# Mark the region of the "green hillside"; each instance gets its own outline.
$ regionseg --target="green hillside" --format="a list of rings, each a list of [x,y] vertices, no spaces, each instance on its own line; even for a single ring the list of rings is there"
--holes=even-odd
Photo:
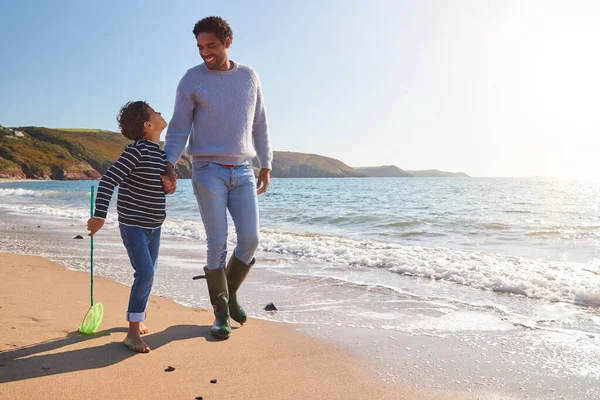
[[[108,131],[89,129],[53,129],[41,127],[29,127],[7,128],[0,126],[0,178],[72,180],[98,179],[115,161],[130,141],[119,133]],[[405,171],[395,166],[366,167],[354,169],[336,159],[318,155],[305,153],[275,151],[272,166],[272,177],[288,178],[363,177],[430,176],[468,176],[463,173],[451,173],[434,170],[422,171]],[[185,154],[176,166],[180,178],[191,178],[191,161]]]
[[[364,175],[338,160],[331,158],[313,154],[290,152],[275,151],[272,164],[272,177],[291,178],[304,177],[308,178],[313,177],[363,177]]]

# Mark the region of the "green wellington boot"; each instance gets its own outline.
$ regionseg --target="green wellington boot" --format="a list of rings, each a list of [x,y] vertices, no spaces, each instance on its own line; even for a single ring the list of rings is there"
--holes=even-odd
[[[224,269],[212,270],[208,270],[205,266],[204,270],[208,288],[211,303],[214,310],[215,320],[211,331],[212,335],[221,338],[228,338],[231,332],[231,328],[229,316],[228,299],[228,291],[226,274]]]
[[[240,324],[244,324],[247,320],[247,316],[244,310],[238,302],[237,297],[237,291],[245,279],[252,266],[256,263],[254,257],[250,263],[251,264],[246,264],[237,259],[233,253],[226,267],[226,274],[229,291],[229,312],[232,319]]]

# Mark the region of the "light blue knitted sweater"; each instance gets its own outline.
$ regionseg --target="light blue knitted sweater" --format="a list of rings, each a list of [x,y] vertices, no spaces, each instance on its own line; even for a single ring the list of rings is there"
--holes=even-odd
[[[227,71],[212,71],[203,63],[188,70],[178,85],[173,116],[167,130],[164,148],[168,161],[175,165],[179,159],[188,140],[187,154],[191,156],[193,162],[204,161],[233,165],[240,165],[248,162],[257,156],[262,168],[271,168],[272,154],[267,125],[266,113],[258,75],[251,67],[233,62],[233,68]]]

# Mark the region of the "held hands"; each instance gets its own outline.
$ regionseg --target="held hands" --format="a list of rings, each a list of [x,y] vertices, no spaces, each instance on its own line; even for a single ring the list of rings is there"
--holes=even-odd
[[[101,229],[104,224],[105,221],[100,218],[92,217],[88,219],[87,224],[87,229],[91,232],[87,235],[89,236],[93,236],[97,231]]]
[[[164,190],[165,194],[170,194],[174,193],[176,189],[176,185],[177,175],[174,171],[173,163],[167,162],[167,165],[165,175],[161,176],[162,185]],[[259,173],[257,181],[257,192],[259,195],[264,193],[267,191],[270,181],[270,169],[262,168]]]
[[[256,187],[257,185],[257,194],[259,195],[264,193],[267,191],[270,181],[270,174],[271,170],[267,168],[261,168],[258,177]]]
[[[167,162],[166,170],[165,175],[161,176],[162,186],[165,194],[173,194],[176,190],[176,184],[177,174],[175,173],[173,163]]]

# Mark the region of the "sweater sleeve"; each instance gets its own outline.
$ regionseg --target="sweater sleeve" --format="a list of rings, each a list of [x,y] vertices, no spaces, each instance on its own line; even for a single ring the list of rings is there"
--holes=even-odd
[[[273,156],[269,137],[266,112],[265,106],[263,100],[261,85],[258,76],[255,74],[256,85],[257,89],[257,99],[252,132],[254,144],[259,162],[261,168],[265,168],[272,169],[272,160]]]
[[[119,185],[128,175],[132,173],[139,164],[142,156],[140,150],[135,147],[130,145],[124,151],[117,161],[105,172],[99,183],[97,196],[95,202],[95,207],[94,218],[106,219],[109,206],[115,187]]]
[[[187,72],[179,83],[177,90],[173,115],[170,121],[165,138],[165,143],[163,148],[167,155],[167,159],[174,167],[180,158],[186,144],[192,128],[195,104],[192,94],[192,86],[189,80],[189,75]]]

